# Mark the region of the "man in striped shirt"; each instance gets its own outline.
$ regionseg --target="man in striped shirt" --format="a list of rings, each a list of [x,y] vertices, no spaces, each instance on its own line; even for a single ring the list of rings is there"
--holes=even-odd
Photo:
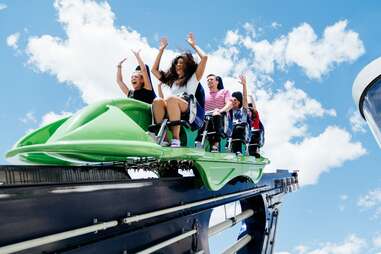
[[[230,92],[224,88],[222,78],[213,74],[209,74],[207,77],[207,82],[209,91],[206,95],[205,100],[205,112],[209,112],[213,115],[212,128],[216,131],[216,135],[209,140],[210,141],[211,151],[215,152],[219,151],[219,145],[220,137],[225,137],[223,122],[221,115],[224,111],[226,113],[232,108],[231,97]],[[208,126],[208,129],[212,127]]]
[[[223,83],[221,77],[217,76],[213,74],[209,74],[207,77],[207,82],[209,90],[210,91],[206,94],[205,103],[205,111],[213,111],[214,115],[229,111],[231,107],[231,102],[230,104],[231,97],[230,93],[228,90],[224,89]]]

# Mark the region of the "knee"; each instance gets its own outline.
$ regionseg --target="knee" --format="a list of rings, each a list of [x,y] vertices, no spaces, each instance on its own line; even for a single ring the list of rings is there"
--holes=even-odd
[[[155,98],[153,102],[152,103],[153,106],[165,105],[165,100],[161,98]]]
[[[173,104],[178,102],[178,97],[176,96],[171,96],[169,97],[165,100],[167,104]]]

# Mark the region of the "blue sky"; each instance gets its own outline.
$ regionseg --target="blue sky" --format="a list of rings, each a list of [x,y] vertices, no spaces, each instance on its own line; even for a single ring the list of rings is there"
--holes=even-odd
[[[381,177],[378,171],[381,160],[380,151],[370,132],[358,116],[351,95],[352,83],[358,72],[370,61],[380,56],[378,23],[381,4],[376,1],[316,1],[307,3],[303,1],[239,1],[195,1],[191,4],[174,1],[97,1],[42,1],[0,0],[0,61],[2,81],[0,116],[0,154],[4,154],[26,132],[58,117],[76,111],[89,103],[105,98],[123,97],[114,81],[115,67],[118,61],[124,57],[128,58],[124,71],[126,79],[135,65],[130,49],[141,48],[143,57],[150,66],[153,62],[160,36],[168,36],[169,44],[163,60],[164,67],[180,50],[190,50],[184,41],[188,31],[194,32],[197,42],[209,55],[207,71],[222,75],[226,85],[233,90],[239,89],[236,78],[243,71],[248,77],[251,91],[257,102],[266,130],[266,144],[262,152],[273,161],[268,169],[285,168],[300,170],[302,185],[301,190],[286,197],[281,213],[276,250],[280,253],[381,253]],[[0,163],[8,163],[2,155]]]

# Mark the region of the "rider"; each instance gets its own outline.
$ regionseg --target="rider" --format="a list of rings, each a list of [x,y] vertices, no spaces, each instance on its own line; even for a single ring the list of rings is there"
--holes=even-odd
[[[250,111],[248,110],[247,89],[246,78],[244,75],[240,75],[239,78],[240,79],[239,83],[242,84],[242,93],[238,91],[233,93],[232,92],[232,97],[231,101],[232,107],[229,113],[230,116],[229,121],[229,125],[232,132],[232,138],[237,138],[234,136],[238,136],[246,140],[245,142],[249,141],[250,131],[249,132],[250,116]],[[233,129],[233,123],[245,123],[245,133],[235,133]],[[237,147],[239,153],[241,151],[241,147]],[[236,149],[233,145],[233,151],[236,150]],[[241,137],[242,134],[245,134],[245,136]]]
[[[145,102],[149,104],[154,100],[156,96],[152,86],[151,78],[149,72],[149,67],[146,65],[144,63],[140,56],[140,51],[132,51],[136,58],[139,64],[136,68],[135,72],[131,76],[131,85],[133,89],[129,89],[127,85],[124,83],[122,75],[122,65],[126,58],[123,59],[117,66],[117,72],[116,79],[117,83],[124,94],[131,98]]]
[[[220,137],[224,137],[225,135],[223,128],[223,119],[220,115],[227,112],[231,109],[231,102],[230,104],[231,96],[229,90],[224,89],[222,78],[213,74],[209,74],[207,77],[207,82],[209,91],[206,95],[205,104],[205,111],[212,115],[212,125],[204,126],[204,128],[209,128],[215,131],[217,135],[210,136],[210,140],[211,150],[213,152],[219,151],[219,145]]]
[[[250,103],[248,103],[248,107],[251,114],[251,135],[249,150],[249,154],[254,156],[258,158],[259,157],[260,157],[259,151],[260,147],[262,147],[264,143],[264,127],[260,119],[258,110],[257,110],[253,96],[250,96]]]
[[[181,116],[181,113],[186,113],[189,109],[189,100],[190,96],[195,96],[196,90],[203,75],[207,60],[207,56],[203,52],[196,44],[193,34],[189,32],[187,41],[196,52],[201,59],[198,64],[195,62],[191,53],[184,53],[178,56],[173,60],[170,68],[166,72],[159,70],[160,61],[163,53],[168,44],[166,38],[162,38],[160,41],[160,48],[154,64],[152,68],[152,72],[158,80],[164,84],[161,87],[164,98],[156,98],[153,102],[153,112],[155,124],[161,123],[167,114],[168,118],[172,122],[180,120]],[[173,137],[171,141],[171,147],[180,147],[180,125],[171,126]]]

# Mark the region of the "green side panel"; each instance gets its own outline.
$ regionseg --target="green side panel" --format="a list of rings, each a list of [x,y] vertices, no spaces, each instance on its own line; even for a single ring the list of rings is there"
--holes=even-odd
[[[247,156],[237,155],[233,153],[218,153],[206,152],[202,149],[192,148],[177,148],[175,149],[164,147],[162,147],[163,153],[160,158],[162,160],[190,160],[194,161],[196,167],[203,181],[208,188],[214,191],[218,190],[224,186],[225,184],[238,177],[245,177],[256,183],[259,181],[262,175],[264,167],[271,162],[266,158],[262,157],[258,158],[251,156]]]
[[[15,145],[15,147],[17,147],[36,144],[41,144],[45,143],[58,128],[70,117],[66,117],[64,118],[56,121],[38,129],[28,134],[19,140]]]
[[[236,156],[236,158],[231,158],[231,160],[220,160],[202,159],[195,161],[196,167],[200,174],[203,181],[208,188],[214,191],[216,191],[220,189],[232,180],[238,177],[244,177],[249,179],[256,184],[260,179],[262,175],[265,165],[269,163],[268,159],[263,158],[255,159],[254,157],[248,156],[242,157],[231,154],[229,155]]]
[[[49,139],[46,143],[53,143],[57,141],[68,140],[83,140],[88,139],[92,140],[101,139],[122,139],[143,140],[147,141],[148,137],[145,132],[151,120],[150,108],[147,104],[139,102],[135,100],[126,99],[124,100],[118,100],[106,101],[90,105],[84,108],[75,114],[63,124],[57,130]]]
[[[75,116],[62,125],[57,131],[46,143],[48,144],[60,141],[96,140],[130,140],[150,142],[154,142],[152,138],[136,123],[119,108],[108,104],[105,111],[101,113],[97,116],[92,118],[91,121],[84,121],[75,117]],[[82,125],[78,126],[78,121],[82,123]],[[77,126],[76,129],[72,126]]]

